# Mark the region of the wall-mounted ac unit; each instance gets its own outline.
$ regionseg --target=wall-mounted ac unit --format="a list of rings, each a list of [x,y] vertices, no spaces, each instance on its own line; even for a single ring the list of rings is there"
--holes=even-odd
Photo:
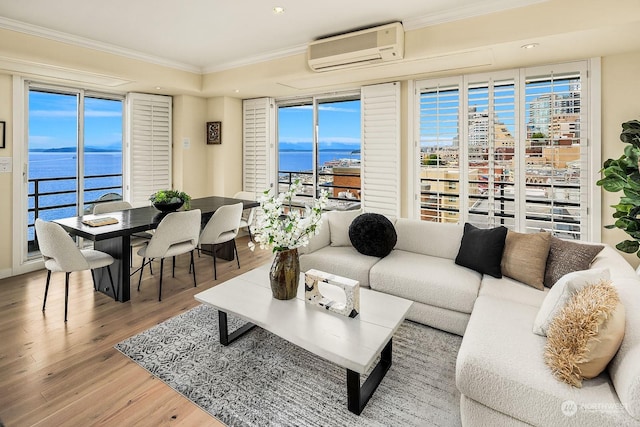
[[[309,43],[307,54],[309,67],[315,71],[326,71],[396,60],[402,59],[404,55],[404,31],[401,23],[398,22],[381,26],[327,38],[322,39]]]

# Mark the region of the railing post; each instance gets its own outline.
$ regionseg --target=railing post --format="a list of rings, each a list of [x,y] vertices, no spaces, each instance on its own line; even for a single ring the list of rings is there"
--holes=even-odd
[[[34,183],[34,221],[36,220],[35,219],[39,218],[39,184],[40,180],[35,178]]]

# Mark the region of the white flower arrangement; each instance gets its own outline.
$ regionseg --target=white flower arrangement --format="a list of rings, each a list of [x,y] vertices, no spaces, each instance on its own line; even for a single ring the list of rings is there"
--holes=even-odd
[[[311,237],[319,232],[319,228],[322,222],[321,217],[322,211],[327,203],[328,196],[326,190],[322,190],[319,198],[315,200],[312,206],[305,206],[304,216],[296,209],[290,209],[284,214],[284,208],[291,204],[292,198],[303,189],[299,178],[290,185],[289,190],[276,196],[270,194],[270,190],[266,190],[259,200],[260,208],[257,213],[255,226],[251,227],[255,242],[263,249],[270,246],[274,252],[282,251],[307,246]],[[250,249],[254,250],[255,246],[254,242],[249,242]]]

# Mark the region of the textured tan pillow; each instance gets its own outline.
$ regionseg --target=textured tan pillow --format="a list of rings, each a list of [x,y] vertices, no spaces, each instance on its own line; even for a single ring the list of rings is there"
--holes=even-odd
[[[556,283],[548,292],[540,307],[533,326],[533,332],[538,335],[546,337],[548,328],[553,320],[576,292],[586,286],[599,283],[604,281],[608,283],[610,279],[610,272],[608,268],[598,268],[581,271],[578,271],[567,274],[560,279]]]
[[[540,290],[544,290],[544,279],[545,271],[550,245],[550,233],[545,232],[528,234],[509,231],[506,237],[501,266],[502,274],[517,280],[535,288]]]
[[[581,388],[583,379],[594,378],[600,374],[615,355],[622,342],[625,329],[625,312],[616,290],[610,283],[606,282],[587,286],[577,292],[551,323],[547,335],[544,358],[545,362],[556,378],[570,385]]]

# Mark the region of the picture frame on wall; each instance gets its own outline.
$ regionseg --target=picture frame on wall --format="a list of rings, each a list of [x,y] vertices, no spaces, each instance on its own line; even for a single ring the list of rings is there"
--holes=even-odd
[[[4,121],[0,121],[0,148],[4,148],[6,147],[5,143],[6,131],[6,122]]]
[[[206,122],[206,141],[208,145],[213,144],[222,144],[221,137],[221,121],[216,121],[214,122]]]

